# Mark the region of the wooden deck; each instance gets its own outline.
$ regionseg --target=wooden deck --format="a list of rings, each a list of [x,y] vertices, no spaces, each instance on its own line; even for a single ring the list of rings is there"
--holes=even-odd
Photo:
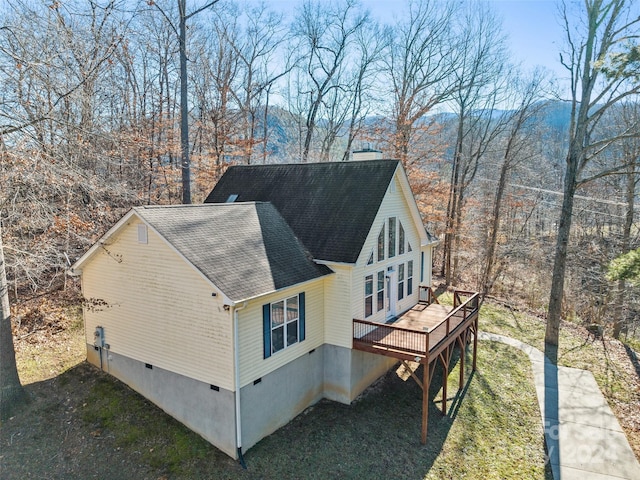
[[[390,323],[379,323],[353,319],[353,348],[359,350],[390,356],[403,360],[409,360],[430,363],[448,345],[456,340],[462,330],[466,329],[477,319],[478,311],[478,296],[473,292],[456,292],[454,296],[456,300],[453,306],[448,306],[435,303],[420,302]]]
[[[458,346],[463,351],[473,338],[472,370],[476,371],[479,301],[479,293],[471,292],[455,291],[453,306],[440,305],[429,288],[426,297],[427,301],[422,301],[390,323],[379,323],[353,319],[353,349],[399,358],[408,368],[407,361],[419,362],[422,366],[422,381],[410,368],[411,376],[423,390],[421,443],[426,444],[428,416],[428,392],[437,361],[441,362],[444,372],[444,378],[447,378],[454,348]],[[442,384],[442,413],[446,415],[447,403],[447,381]],[[465,355],[460,355],[460,369],[459,390],[463,387]]]

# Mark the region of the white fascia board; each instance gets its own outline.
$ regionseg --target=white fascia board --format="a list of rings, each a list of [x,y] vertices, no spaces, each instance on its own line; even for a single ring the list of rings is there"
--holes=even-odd
[[[418,230],[421,246],[432,244],[429,240],[414,196],[411,190],[406,172],[400,161],[396,170],[404,196],[413,218],[416,225],[419,226]]]
[[[441,243],[442,241],[441,239],[437,239],[434,241],[427,241],[423,243],[421,243],[421,247],[435,247]]]
[[[355,267],[357,263],[340,262],[324,260],[313,259],[314,263],[331,267],[333,265],[342,266]]]
[[[82,273],[82,265],[86,263],[89,259],[93,257],[98,250],[103,247],[107,240],[109,238],[118,232],[128,221],[135,213],[134,209],[132,208],[91,246],[69,269],[70,276],[80,276]]]

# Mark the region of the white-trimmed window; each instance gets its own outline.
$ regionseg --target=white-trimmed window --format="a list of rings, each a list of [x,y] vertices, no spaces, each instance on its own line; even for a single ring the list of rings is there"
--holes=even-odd
[[[391,216],[388,220],[388,257],[391,258],[396,255],[396,218]]]
[[[263,306],[264,358],[269,358],[272,354],[305,340],[305,295],[304,292]]]
[[[405,253],[405,231],[403,227],[401,222],[398,219],[398,254],[401,255]]]
[[[384,270],[377,272],[377,296],[376,309],[378,312],[384,309],[384,300],[385,278],[385,274]]]
[[[385,228],[384,223],[383,225],[377,239],[377,261],[383,261],[385,258]]]
[[[365,277],[365,319],[373,314],[373,275],[369,275]]]
[[[413,260],[411,260],[407,262],[407,296],[408,296],[412,295],[413,291]]]
[[[400,300],[404,298],[404,292],[405,270],[405,266],[403,263],[398,265],[398,300]]]

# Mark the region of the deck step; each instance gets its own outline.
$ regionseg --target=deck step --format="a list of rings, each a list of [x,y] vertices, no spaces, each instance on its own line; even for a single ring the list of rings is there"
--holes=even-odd
[[[416,370],[420,367],[420,363],[412,361],[405,361],[400,363],[399,367],[397,368],[396,373],[401,380],[407,381],[411,376],[413,372],[415,375]]]

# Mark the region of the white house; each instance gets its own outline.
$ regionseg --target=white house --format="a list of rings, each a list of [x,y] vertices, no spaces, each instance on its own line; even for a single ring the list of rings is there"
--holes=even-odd
[[[81,276],[86,306],[84,312],[88,361],[117,377],[234,458],[322,398],[348,403],[393,365],[397,359],[354,349],[353,319],[384,323],[418,304],[420,285],[430,286],[434,238],[425,230],[402,164],[390,159],[351,162],[230,167],[202,205],[134,207],[73,265],[72,271]]]

